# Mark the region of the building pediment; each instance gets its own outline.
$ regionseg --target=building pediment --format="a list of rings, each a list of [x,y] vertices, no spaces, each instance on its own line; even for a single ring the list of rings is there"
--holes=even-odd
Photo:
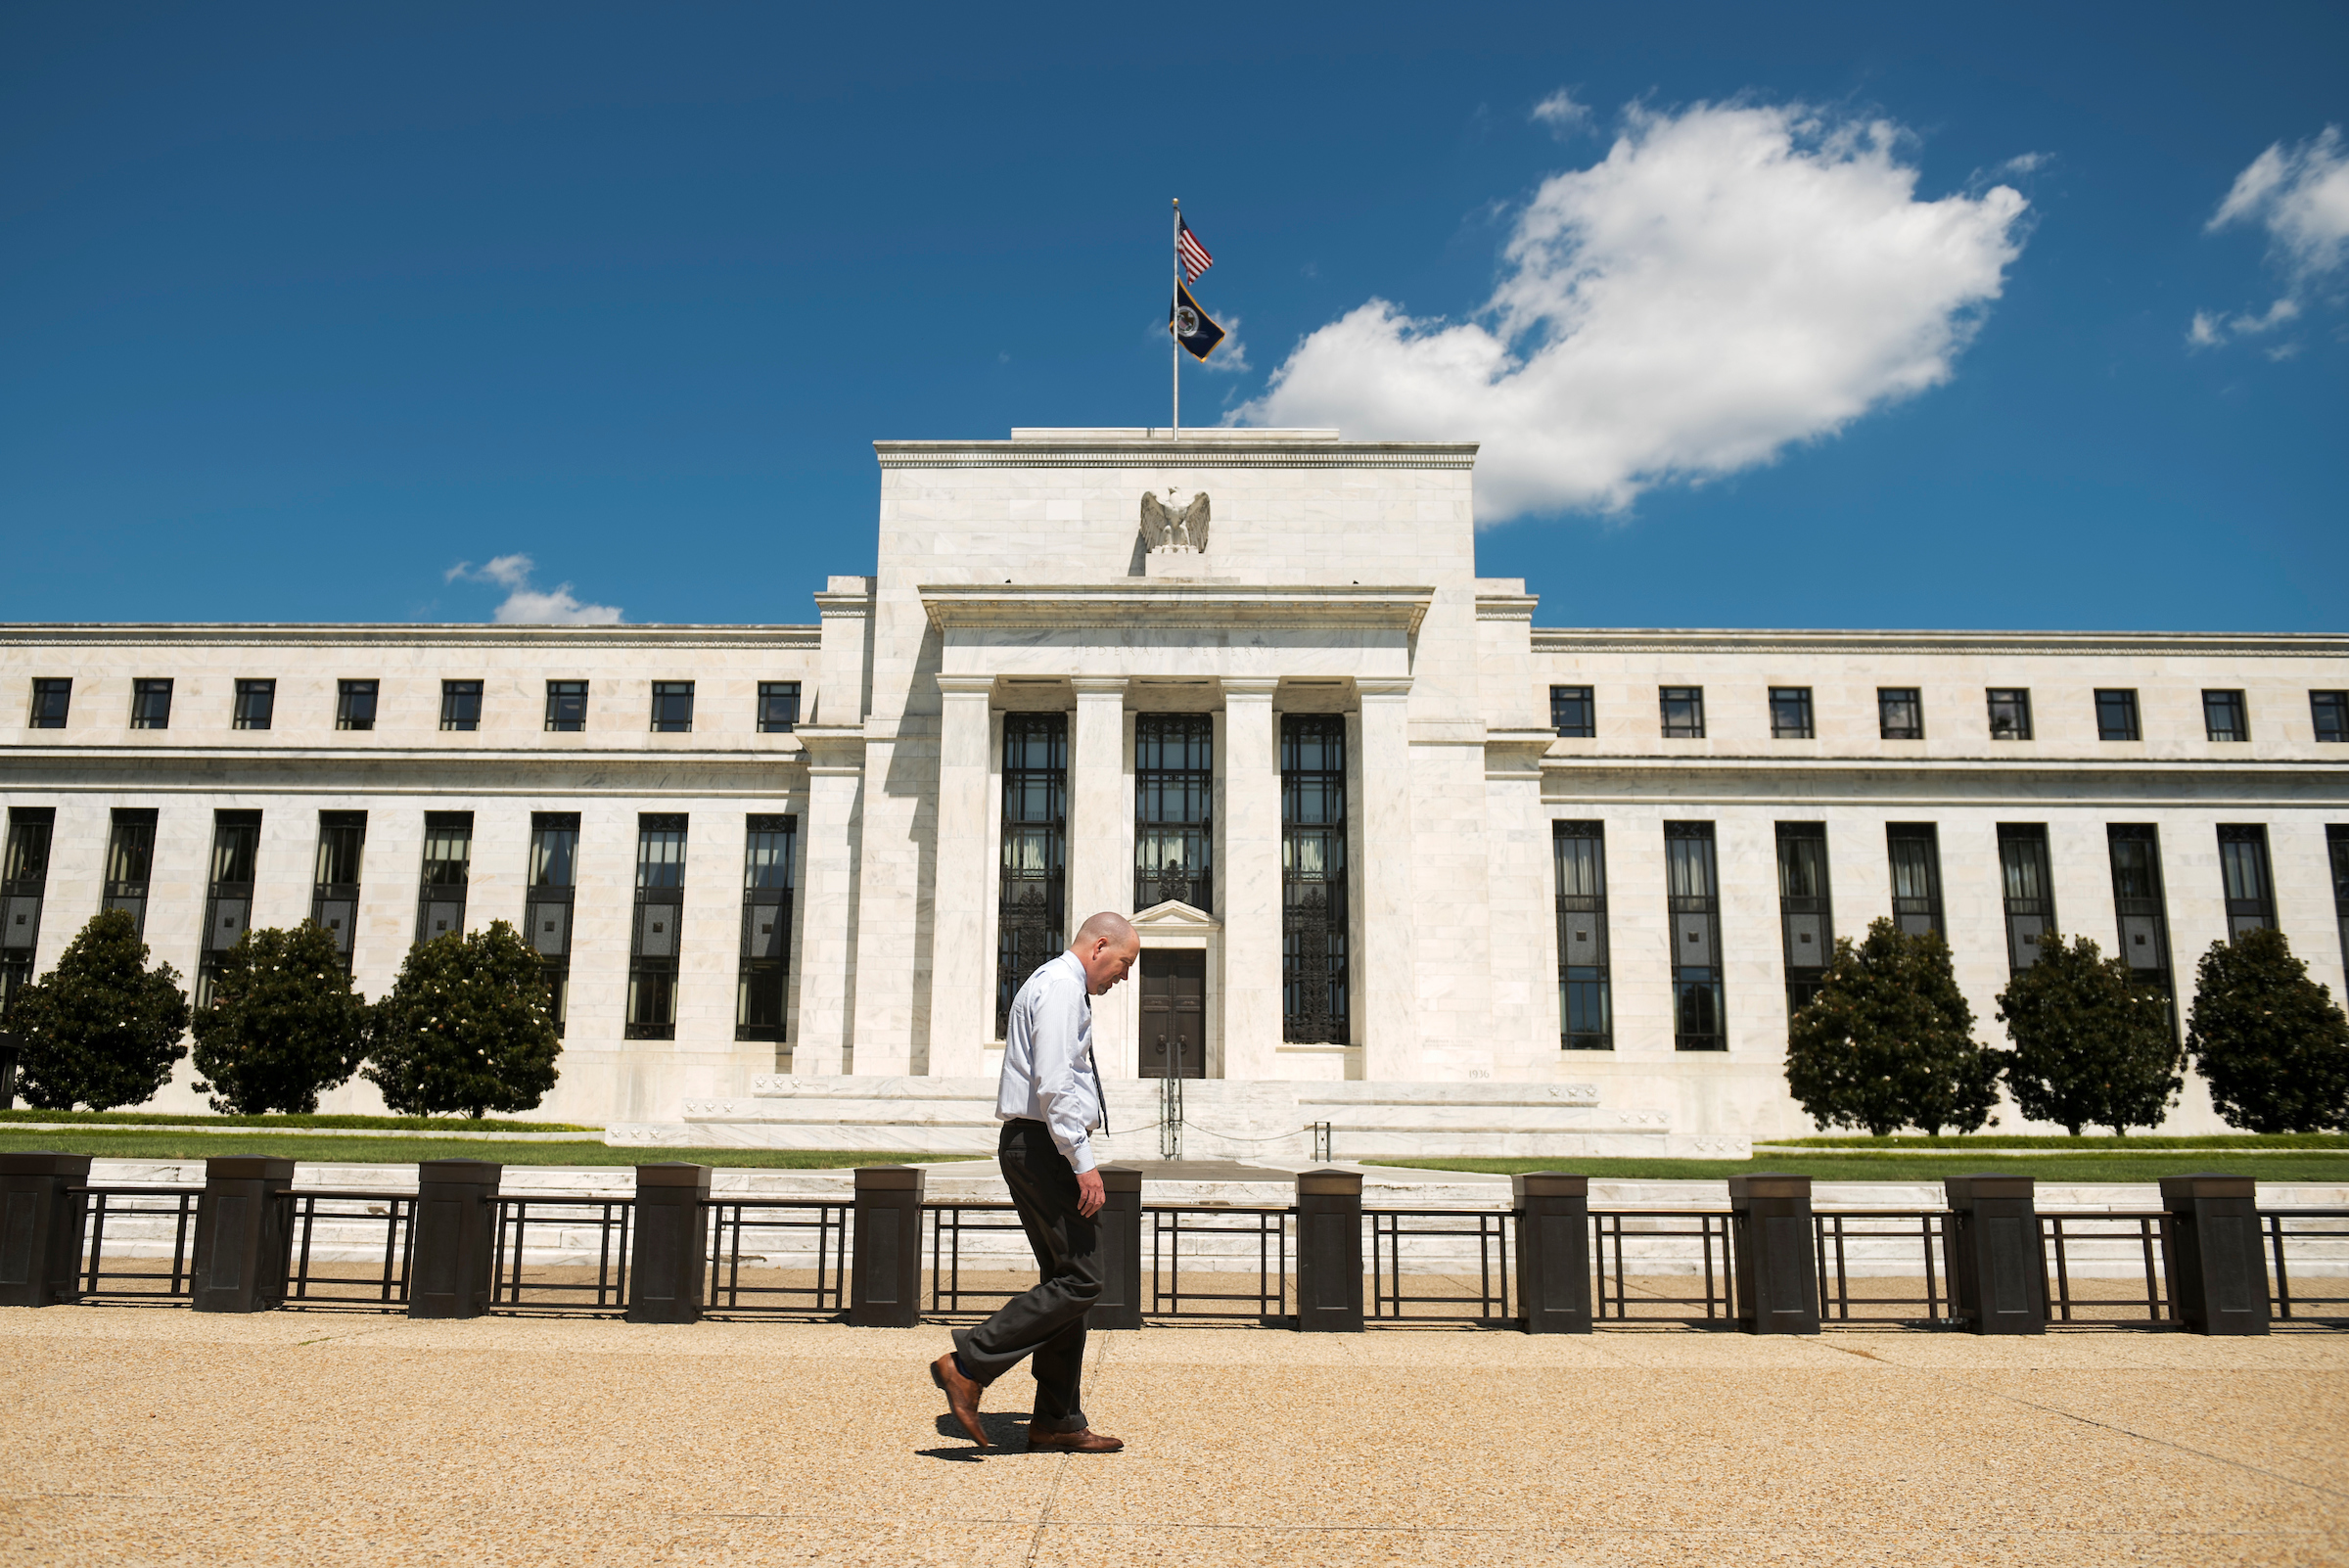
[[[1221,923],[1210,914],[1178,899],[1168,899],[1136,913],[1130,922],[1145,939],[1154,935],[1201,935],[1221,932]]]

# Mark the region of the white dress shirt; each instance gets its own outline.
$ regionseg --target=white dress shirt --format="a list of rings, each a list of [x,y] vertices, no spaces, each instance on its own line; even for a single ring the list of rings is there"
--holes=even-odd
[[[1074,1171],[1082,1175],[1096,1168],[1087,1133],[1104,1123],[1103,1100],[1092,1049],[1089,983],[1081,961],[1068,951],[1037,968],[1019,991],[1009,1012],[996,1113],[999,1121],[1025,1118],[1042,1122]]]

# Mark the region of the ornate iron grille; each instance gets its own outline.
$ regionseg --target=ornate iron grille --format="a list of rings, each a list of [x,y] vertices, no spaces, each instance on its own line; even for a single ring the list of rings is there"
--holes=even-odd
[[[219,956],[238,943],[250,927],[261,812],[247,810],[216,810],[215,828],[204,932],[199,960],[196,1007],[208,1006],[217,978]]]
[[[747,820],[736,1038],[781,1042],[786,1038],[786,996],[790,957],[797,817],[789,815],[750,815]]]
[[[18,989],[31,980],[45,896],[45,886],[54,825],[55,807],[11,807],[4,863],[0,861],[0,1015],[4,1015]]]
[[[1136,861],[1133,908],[1143,910],[1163,901],[1178,900],[1204,911],[1213,911],[1212,868],[1213,721],[1209,715],[1140,715],[1135,719],[1136,818],[1135,829]]]
[[[642,813],[639,818],[639,841],[625,1038],[674,1039],[687,826],[687,815],[680,813]]]
[[[1908,935],[1940,934],[1943,925],[1936,827],[1929,823],[1888,823],[1887,834],[1895,919],[1900,929]]]
[[[1612,1049],[1611,990],[1603,825],[1595,820],[1553,824],[1553,862],[1555,874],[1562,1049]]]
[[[130,912],[142,938],[151,874],[153,847],[158,818],[156,808],[114,808],[107,860],[104,908]]]
[[[1006,714],[1003,727],[1001,854],[999,886],[996,1038],[1003,1038],[1011,1003],[1029,974],[1061,951],[1066,932],[1065,902],[1068,722],[1064,713]]]
[[[526,911],[526,936],[544,965],[558,1036],[563,1033],[566,1020],[579,818],[577,813],[533,813]]]
[[[1676,1048],[1681,1050],[1727,1050],[1714,823],[1708,822],[1667,822],[1664,826],[1668,874],[1668,899],[1673,947]]]
[[[2230,941],[2238,940],[2247,931],[2270,928],[2276,924],[2266,831],[2262,824],[2218,824],[2217,829]]]
[[[464,932],[474,822],[472,812],[427,812],[415,942],[422,943]]]
[[[1347,1043],[1351,1040],[1345,719],[1337,715],[1285,715],[1281,718],[1284,1040],[1291,1042]]]
[[[2017,973],[2037,962],[2042,938],[2055,926],[2046,826],[2033,824],[1999,824],[1998,837],[2002,867],[2004,910],[2011,972]]]
[[[1832,952],[1831,898],[1824,823],[1791,822],[1775,824],[1788,1012],[1790,1018],[1817,996]]]
[[[319,816],[319,835],[311,919],[334,939],[339,956],[347,974],[352,964],[367,818],[366,812],[322,811]]]

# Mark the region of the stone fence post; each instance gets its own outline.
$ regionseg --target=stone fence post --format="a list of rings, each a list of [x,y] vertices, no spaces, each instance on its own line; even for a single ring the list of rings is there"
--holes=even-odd
[[[1591,1333],[1589,1243],[1589,1178],[1584,1176],[1550,1172],[1520,1174],[1511,1177],[1517,1229],[1518,1287],[1521,1324],[1527,1333]]]
[[[1732,1224],[1737,1314],[1741,1329],[1753,1334],[1817,1334],[1820,1330],[1816,1235],[1809,1176],[1780,1174],[1760,1174],[1728,1177]]]
[[[856,1326],[914,1327],[920,1320],[922,1207],[927,1174],[917,1166],[858,1167],[854,1174],[854,1219],[849,1322]]]
[[[2164,1254],[2165,1271],[2174,1313],[2188,1331],[2208,1335],[2264,1335],[2270,1332],[2269,1283],[2261,1241],[2255,1178],[2212,1174],[2160,1177],[2163,1206],[2171,1218]]]
[[[84,1242],[88,1203],[85,1195],[68,1190],[87,1184],[92,1159],[86,1155],[30,1151],[0,1154],[0,1305],[32,1308],[79,1301],[79,1268]]]
[[[1298,1328],[1302,1331],[1360,1332],[1364,1329],[1361,1173],[1326,1168],[1299,1173],[1296,1178]]]
[[[2045,1254],[2035,1204],[2035,1177],[1988,1174],[1944,1179],[1949,1208],[1948,1256],[1951,1297],[1956,1313],[1974,1334],[2045,1334],[2048,1316]]]
[[[207,1158],[206,1185],[199,1199],[193,1257],[191,1304],[197,1312],[252,1313],[278,1309],[283,1303],[288,1273],[291,1205],[286,1201],[296,1171],[296,1161],[274,1157],[227,1156]]]
[[[628,1300],[624,1320],[642,1323],[692,1323],[700,1317],[709,1227],[703,1203],[709,1196],[712,1167],[688,1163],[662,1162],[637,1166]]]
[[[1097,1218],[1105,1281],[1103,1293],[1086,1314],[1086,1327],[1102,1329],[1139,1329],[1142,1325],[1140,1268],[1142,1178],[1140,1170],[1114,1166],[1098,1167],[1105,1190],[1105,1203]]]
[[[408,1316],[422,1318],[469,1318],[484,1314],[490,1307],[498,1197],[502,1164],[451,1158],[418,1163],[418,1191],[413,1214],[413,1263],[408,1291]]]

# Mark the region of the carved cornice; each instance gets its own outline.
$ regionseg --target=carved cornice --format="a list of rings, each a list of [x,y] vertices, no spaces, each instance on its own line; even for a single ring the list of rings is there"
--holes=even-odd
[[[1885,654],[2185,657],[2227,655],[2308,658],[2349,656],[2349,637],[2309,633],[2191,633],[1708,629],[1630,628],[1622,629],[1534,628],[1530,636],[1536,654],[1713,653],[1755,654]]]
[[[1210,431],[1174,438],[1129,433],[1050,437],[1005,441],[875,441],[874,446],[881,469],[1119,469],[1177,472],[1197,470],[1319,468],[1472,470],[1479,445],[1473,442],[1350,442],[1318,435],[1290,437],[1251,436],[1243,432]]]
[[[0,646],[442,647],[688,648],[817,649],[820,645],[819,625],[643,625],[596,626],[369,623],[0,623]]]
[[[942,631],[970,627],[1040,629],[1217,626],[1236,623],[1395,629],[1415,634],[1437,591],[1433,587],[1275,586],[1130,580],[1113,585],[921,585],[917,589],[932,626]]]
[[[1506,595],[1495,594],[1479,594],[1475,601],[1475,616],[1478,621],[1530,623],[1540,601],[1540,596],[1531,594]]]

